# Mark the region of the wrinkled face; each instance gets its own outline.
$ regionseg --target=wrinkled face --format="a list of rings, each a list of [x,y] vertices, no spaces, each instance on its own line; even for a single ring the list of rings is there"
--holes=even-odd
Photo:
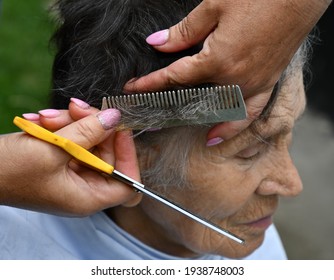
[[[302,189],[302,183],[288,151],[292,136],[292,131],[295,121],[302,113],[305,107],[305,98],[301,75],[295,75],[282,89],[268,120],[258,120],[253,123],[253,128],[249,128],[237,136],[218,145],[209,148],[205,147],[205,143],[200,143],[191,151],[188,179],[192,185],[191,189],[168,188],[169,197],[186,208],[206,218],[246,240],[245,246],[239,244],[210,230],[186,217],[151,199],[145,198],[139,206],[148,218],[146,226],[152,228],[151,239],[143,237],[139,234],[139,238],[153,246],[167,253],[180,256],[192,256],[205,253],[212,253],[234,258],[243,257],[253,252],[263,241],[265,231],[272,222],[272,217],[278,206],[279,196],[296,196]],[[254,134],[254,127],[257,133]]]

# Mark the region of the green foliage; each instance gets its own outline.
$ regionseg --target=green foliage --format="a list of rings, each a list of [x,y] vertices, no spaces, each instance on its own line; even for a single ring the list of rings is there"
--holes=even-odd
[[[20,1],[4,0],[0,20],[0,134],[16,131],[18,130],[12,123],[14,116],[30,112],[36,112],[41,109],[48,107],[48,96],[50,88],[51,69],[52,61],[52,54],[49,47],[49,40],[53,29],[53,25],[50,19],[48,11],[48,1],[38,0]]]

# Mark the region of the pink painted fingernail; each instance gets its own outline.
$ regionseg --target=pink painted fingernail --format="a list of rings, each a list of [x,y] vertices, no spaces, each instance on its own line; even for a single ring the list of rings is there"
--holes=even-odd
[[[89,109],[90,107],[91,106],[87,103],[79,99],[75,98],[71,98],[70,100],[79,107],[83,109]]]
[[[54,118],[60,116],[60,112],[58,110],[52,109],[44,109],[46,110],[42,110],[38,112],[41,116],[48,118]]]
[[[169,34],[169,30],[167,29],[166,29],[154,33],[150,35],[146,38],[146,42],[151,45],[153,46],[157,46],[165,44],[167,42]]]
[[[27,120],[32,121],[38,121],[40,117],[40,115],[35,113],[25,113],[21,115]]]
[[[215,138],[209,139],[206,144],[206,146],[211,147],[209,146],[214,146],[223,142],[224,141],[221,137],[217,137]]]
[[[106,109],[108,110],[101,111],[97,116],[101,124],[105,130],[110,130],[108,129],[114,128],[119,121],[121,117],[120,111],[119,111],[116,109]]]

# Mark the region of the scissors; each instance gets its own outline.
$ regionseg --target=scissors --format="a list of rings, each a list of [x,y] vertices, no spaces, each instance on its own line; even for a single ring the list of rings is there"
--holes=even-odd
[[[139,182],[136,181],[122,173],[114,169],[114,167],[96,156],[77,144],[68,139],[60,136],[45,129],[38,125],[20,117],[15,117],[13,123],[27,133],[41,140],[57,146],[61,148],[76,159],[89,167],[111,176],[111,177],[132,187],[137,191],[142,193],[162,203],[183,214],[201,224],[241,244],[245,244],[245,241],[239,237],[225,229],[222,228],[199,216],[170,201],[153,191],[149,189]]]

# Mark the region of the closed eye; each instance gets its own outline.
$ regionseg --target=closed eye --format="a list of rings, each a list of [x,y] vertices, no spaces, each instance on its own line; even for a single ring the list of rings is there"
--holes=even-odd
[[[270,139],[263,140],[260,142],[255,143],[257,144],[252,145],[241,151],[235,155],[236,157],[245,160],[255,160],[260,156],[273,144],[270,137]]]

